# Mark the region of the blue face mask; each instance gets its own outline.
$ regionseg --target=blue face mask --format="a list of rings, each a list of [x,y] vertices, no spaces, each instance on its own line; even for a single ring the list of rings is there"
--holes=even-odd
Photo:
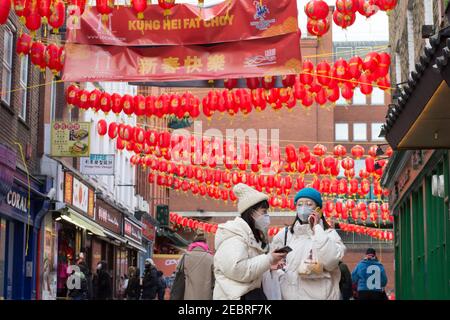
[[[308,219],[311,214],[313,214],[313,209],[307,206],[300,206],[298,207],[297,208],[297,216],[299,220],[303,223],[308,223]]]

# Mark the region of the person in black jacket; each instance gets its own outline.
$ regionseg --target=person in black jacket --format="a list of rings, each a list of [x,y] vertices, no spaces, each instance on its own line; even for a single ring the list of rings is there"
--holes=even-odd
[[[97,265],[97,272],[95,284],[96,290],[95,300],[107,300],[112,299],[112,280],[111,276],[107,270],[107,263],[104,261],[100,261]]]
[[[163,272],[158,270],[157,272],[158,280],[158,300],[164,300],[165,292],[165,291],[167,287],[165,278]]]
[[[129,276],[128,285],[125,291],[125,297],[129,300],[139,300],[141,295],[140,274],[140,273],[139,269],[132,266],[130,268],[129,266],[129,271],[128,278]]]
[[[342,297],[342,300],[350,300],[353,294],[352,285],[352,279],[350,271],[347,265],[341,261],[339,261],[339,266],[341,273],[341,277],[339,285]]]
[[[74,300],[86,300],[90,299],[90,285],[89,283],[91,280],[90,272],[84,260],[84,256],[81,252],[77,257],[77,265],[73,268],[72,275],[71,273],[72,278],[78,278],[73,284],[73,288],[69,288],[68,293],[68,297]]]
[[[158,287],[158,281],[157,270],[154,264],[152,259],[148,258],[145,261],[145,268],[142,286],[142,299],[147,300],[153,300],[156,298]]]

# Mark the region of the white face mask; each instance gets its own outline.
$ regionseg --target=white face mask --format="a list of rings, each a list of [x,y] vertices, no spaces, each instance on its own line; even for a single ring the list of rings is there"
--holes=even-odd
[[[298,207],[297,208],[297,216],[299,220],[303,223],[308,223],[308,219],[311,214],[313,214],[313,209],[307,206],[300,206]]]
[[[97,265],[97,270],[100,270],[102,267],[102,265],[100,264]]]
[[[270,218],[269,214],[264,214],[255,219],[255,228],[259,230],[265,234],[263,235],[266,235],[268,231],[268,228],[270,224]]]

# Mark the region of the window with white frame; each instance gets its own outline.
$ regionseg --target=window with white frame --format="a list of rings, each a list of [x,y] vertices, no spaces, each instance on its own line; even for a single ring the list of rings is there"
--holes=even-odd
[[[335,50],[335,61],[341,58],[345,60],[349,60],[352,57],[353,49],[352,47],[336,47]]]
[[[365,123],[354,123],[353,126],[353,141],[366,141],[367,139],[367,124]]]
[[[335,140],[338,141],[348,141],[349,139],[349,127],[348,123],[336,123],[335,126]]]
[[[385,95],[384,91],[378,88],[374,88],[371,97],[371,104],[374,105],[385,105]]]
[[[367,103],[367,99],[366,95],[363,94],[359,89],[355,89],[354,92],[353,101],[353,105],[366,105]]]
[[[382,141],[385,139],[379,137],[383,123],[372,123],[371,126],[371,140],[374,141]]]
[[[9,26],[5,26],[4,31],[4,47],[2,63],[2,84],[1,93],[2,91],[1,98],[2,100],[10,106],[11,100],[12,72],[13,60],[14,36],[14,34]]]
[[[27,55],[23,55],[20,60],[20,77],[19,82],[21,97],[21,106],[19,115],[22,119],[26,121],[27,113],[27,92],[28,80],[29,64],[28,57]]]

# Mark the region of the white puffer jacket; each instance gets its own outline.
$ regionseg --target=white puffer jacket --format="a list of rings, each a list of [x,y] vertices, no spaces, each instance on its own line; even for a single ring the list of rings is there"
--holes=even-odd
[[[286,244],[294,250],[288,254],[286,260],[286,271],[277,270],[280,275],[280,281],[282,300],[340,300],[340,295],[339,283],[340,281],[340,270],[338,266],[339,261],[343,258],[346,249],[340,237],[334,229],[330,229],[324,230],[320,224],[316,225],[313,232],[309,225],[301,225],[298,221],[294,227],[294,233],[292,234],[289,227],[287,234],[287,239]],[[308,259],[311,249],[312,251],[313,259],[323,265],[323,273],[312,276],[300,276],[298,270],[303,260]],[[286,229],[282,229],[274,238],[271,246],[271,250],[275,250],[284,246],[284,242]]]
[[[214,271],[216,279],[213,296],[213,300],[238,300],[245,294],[254,289],[261,287],[263,273],[270,269],[271,256],[265,253],[267,251],[261,248],[261,243],[257,242],[248,224],[241,217],[236,217],[235,219],[224,224],[219,225],[215,238],[215,244],[216,252],[214,258]]]

